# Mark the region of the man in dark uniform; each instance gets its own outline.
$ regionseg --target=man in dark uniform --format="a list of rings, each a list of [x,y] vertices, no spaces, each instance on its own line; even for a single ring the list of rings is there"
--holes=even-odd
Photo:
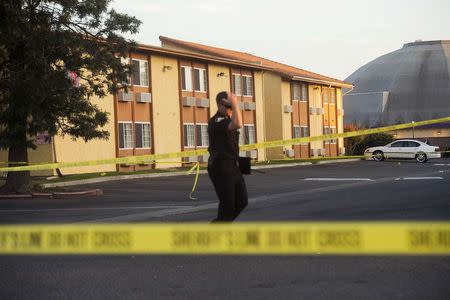
[[[208,163],[208,173],[219,199],[218,215],[212,222],[232,222],[248,204],[247,192],[244,180],[238,165],[239,157],[239,133],[238,129],[242,127],[242,118],[240,109],[238,106],[236,95],[228,92],[220,92],[216,98],[218,110],[216,114],[210,119],[208,124],[209,144],[209,150],[210,155]]]

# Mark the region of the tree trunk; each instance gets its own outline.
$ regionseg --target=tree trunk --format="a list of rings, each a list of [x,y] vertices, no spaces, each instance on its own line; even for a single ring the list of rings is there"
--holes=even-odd
[[[16,172],[8,172],[6,180],[6,183],[2,189],[9,193],[25,193],[31,191],[31,180],[29,171],[20,171]],[[15,143],[10,146],[8,152],[8,161],[10,162],[9,166],[12,167],[16,166],[27,165],[27,163],[22,162],[28,162],[28,158],[27,147],[25,143]]]

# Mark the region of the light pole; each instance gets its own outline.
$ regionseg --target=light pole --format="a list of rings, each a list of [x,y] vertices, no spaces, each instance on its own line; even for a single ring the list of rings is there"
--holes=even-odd
[[[412,121],[413,126],[412,127],[412,137],[414,140],[415,136],[415,126],[414,125],[415,121]]]

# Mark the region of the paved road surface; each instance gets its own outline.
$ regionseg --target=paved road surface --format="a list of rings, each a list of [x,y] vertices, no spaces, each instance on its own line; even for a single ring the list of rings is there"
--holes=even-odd
[[[116,299],[131,298],[140,299],[159,298],[192,299],[259,299],[266,298],[297,299],[447,299],[450,295],[450,257],[340,257],[220,256],[58,256],[54,257],[0,257],[0,298],[44,299]],[[251,204],[238,221],[369,220],[450,220],[450,159],[442,159],[423,164],[406,161],[389,161],[381,163],[366,161],[338,164],[318,165],[266,170],[246,177]],[[96,184],[89,187],[104,188],[105,196],[96,198],[53,200],[0,200],[0,223],[45,222],[49,223],[70,222],[169,222],[209,221],[214,217],[217,205],[214,193],[207,177],[201,176],[197,194],[200,199],[194,202],[186,198],[192,183],[193,177],[177,177]]]

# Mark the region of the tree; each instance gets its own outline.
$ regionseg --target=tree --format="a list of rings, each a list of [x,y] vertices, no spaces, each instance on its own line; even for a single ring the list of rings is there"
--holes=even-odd
[[[140,23],[137,19],[109,8],[110,0],[2,0],[0,6],[0,148],[8,150],[8,160],[11,166],[21,165],[16,162],[28,162],[27,149],[36,147],[32,138],[42,132],[46,132],[51,136],[58,134],[67,134],[75,138],[82,138],[86,141],[93,139],[107,139],[109,133],[101,129],[108,121],[109,115],[91,103],[90,98],[94,96],[102,97],[126,87],[127,79],[131,72],[129,64],[124,64],[119,58],[128,56],[129,50],[135,43],[121,35],[137,33]],[[23,172],[8,172],[6,183],[3,189],[18,192],[29,190],[30,178],[28,170]],[[79,86],[73,86],[77,79],[81,79]]]
[[[393,141],[393,135],[386,133],[374,133],[376,134],[371,134],[363,136],[359,136],[349,137],[344,140],[347,155],[364,155],[364,150],[370,147],[383,146]],[[366,129],[366,127],[359,128],[354,124],[350,124],[344,128],[346,132],[361,130]]]

